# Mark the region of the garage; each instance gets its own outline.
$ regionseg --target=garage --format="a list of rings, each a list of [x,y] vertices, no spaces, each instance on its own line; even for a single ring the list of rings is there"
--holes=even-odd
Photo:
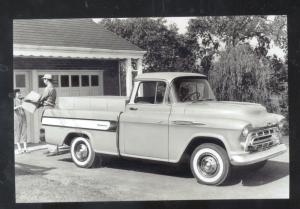
[[[145,51],[107,30],[100,24],[95,23],[92,19],[34,19],[30,20],[14,20],[13,27],[13,50],[14,58],[13,62],[14,72],[14,88],[19,88],[24,96],[33,90],[41,94],[44,90],[45,86],[41,79],[44,74],[49,73],[53,75],[54,86],[56,87],[58,97],[79,96],[100,96],[104,95],[123,96],[129,95],[132,87],[132,76],[134,72],[138,73],[142,73],[142,61]],[[40,124],[38,120],[40,111],[37,111],[33,114],[26,113],[27,117],[28,128],[27,133],[29,142],[35,143],[39,141],[40,131]]]

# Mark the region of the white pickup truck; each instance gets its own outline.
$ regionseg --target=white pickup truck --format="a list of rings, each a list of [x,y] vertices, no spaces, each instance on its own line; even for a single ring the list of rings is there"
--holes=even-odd
[[[269,159],[279,155],[286,151],[286,147],[281,141],[281,130],[285,122],[283,116],[267,112],[265,107],[259,104],[251,103],[216,101],[215,97],[205,75],[190,73],[145,73],[136,77],[130,98],[122,97],[60,97],[57,109],[46,110],[42,118],[42,124],[45,131],[45,136],[47,143],[61,145],[69,145],[72,159],[78,167],[92,167],[97,158],[104,154],[161,161],[172,163],[178,163],[188,160],[193,175],[201,184],[220,185],[228,178],[233,166],[255,165],[260,168]]]

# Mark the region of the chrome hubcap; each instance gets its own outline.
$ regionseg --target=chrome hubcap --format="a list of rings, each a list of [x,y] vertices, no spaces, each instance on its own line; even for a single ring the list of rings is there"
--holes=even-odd
[[[206,155],[201,158],[200,159],[198,164],[198,168],[202,174],[203,174],[208,177],[212,177],[217,173],[218,169],[218,163],[214,156],[208,155]]]
[[[75,148],[75,155],[78,160],[83,161],[87,159],[89,151],[88,152],[88,147],[84,144],[80,143],[82,144],[78,144]]]

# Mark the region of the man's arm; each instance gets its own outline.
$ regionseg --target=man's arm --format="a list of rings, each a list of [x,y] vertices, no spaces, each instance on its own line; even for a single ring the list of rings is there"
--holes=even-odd
[[[46,99],[47,101],[48,96],[49,98],[49,93],[50,93],[49,89],[46,87],[39,101],[39,103],[43,103]]]

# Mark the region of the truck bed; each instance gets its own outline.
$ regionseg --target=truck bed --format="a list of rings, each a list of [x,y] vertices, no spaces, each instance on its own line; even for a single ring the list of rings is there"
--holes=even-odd
[[[81,110],[95,110],[112,111],[116,111],[120,112],[125,110],[126,101],[127,97],[123,96],[91,96],[87,97],[59,97],[57,100],[57,104],[56,109]]]
[[[42,125],[45,130],[45,134],[46,142],[52,144],[63,144],[70,134],[79,133],[87,135],[91,141],[93,148],[96,152],[112,154],[118,154],[117,136],[118,118],[121,112],[125,111],[126,101],[126,97],[108,97],[59,97],[56,107],[57,108],[45,110],[42,120]]]

